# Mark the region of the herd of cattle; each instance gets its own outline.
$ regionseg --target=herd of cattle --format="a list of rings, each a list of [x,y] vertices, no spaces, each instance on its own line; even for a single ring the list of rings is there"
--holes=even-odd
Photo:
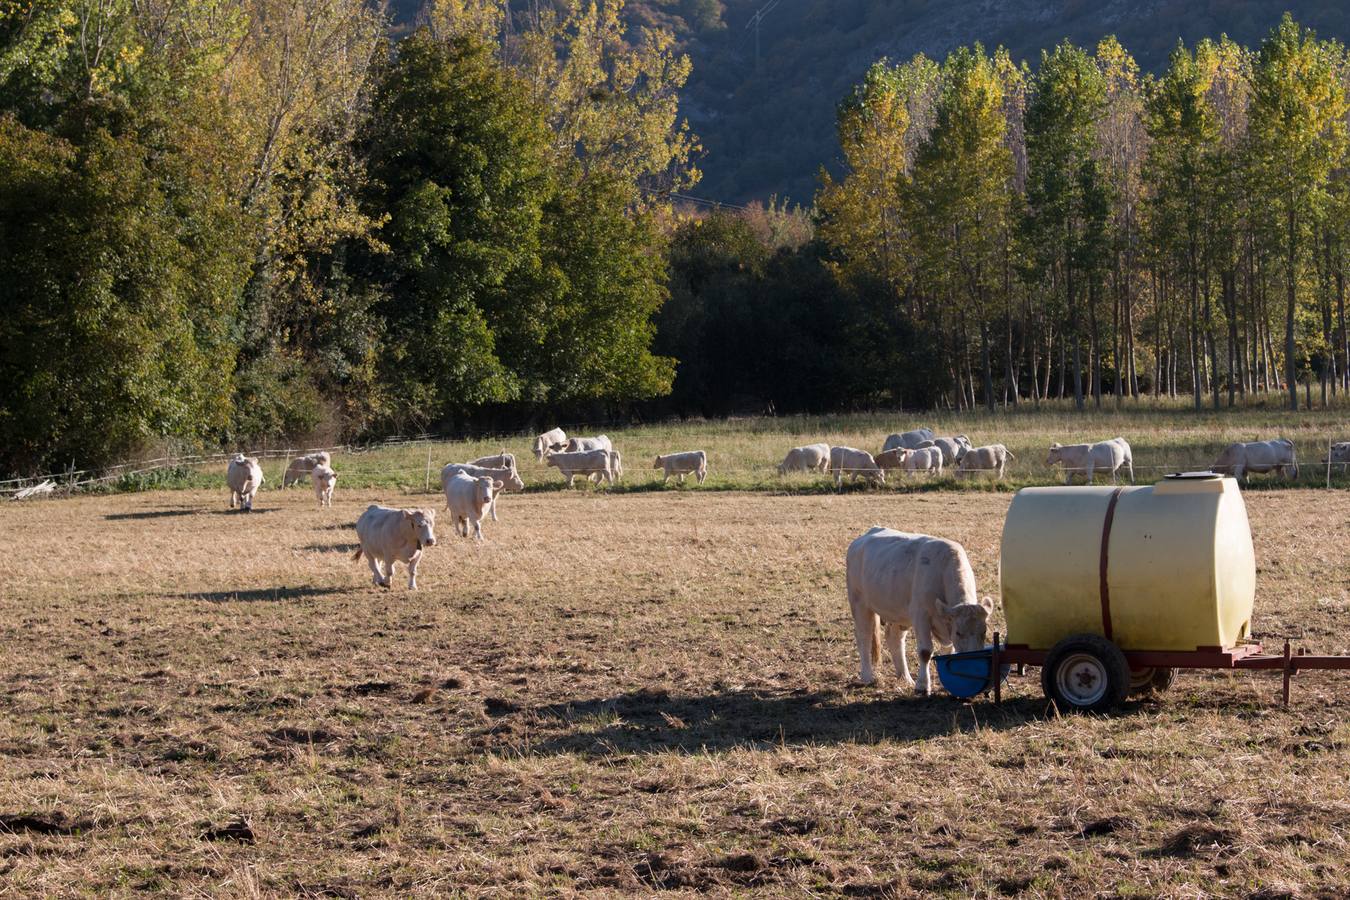
[[[957,478],[983,473],[1002,480],[1009,460],[1017,459],[1002,443],[975,447],[965,435],[938,436],[928,428],[888,435],[876,456],[862,449],[818,443],[791,448],[777,468],[780,476],[795,472],[830,472],[837,487],[847,478],[885,483],[887,471],[935,476],[954,469]],[[407,565],[410,589],[416,589],[416,568],[423,549],[435,544],[435,509],[397,509],[372,504],[360,517],[355,525],[360,544],[356,557],[366,556],[377,585],[390,585],[395,562]],[[506,451],[461,463],[449,463],[441,469],[441,485],[457,535],[483,540],[482,524],[487,515],[497,522],[498,494],[525,490],[514,455]],[[557,428],[536,437],[533,448],[536,460],[557,469],[571,487],[577,475],[611,484],[623,477],[622,456],[607,436],[571,437]],[[1090,484],[1096,474],[1109,475],[1114,484],[1122,466],[1133,483],[1134,475],[1131,447],[1123,437],[1092,443],[1050,445],[1046,465],[1063,467],[1066,485],[1078,473]],[[1249,473],[1274,473],[1296,479],[1298,470],[1293,442],[1286,439],[1228,444],[1211,468],[1215,471],[1245,480]],[[282,488],[309,477],[319,505],[331,507],[337,476],[328,452],[316,452],[289,461],[282,478]],[[230,506],[249,511],[265,477],[258,459],[240,454],[229,460],[226,476],[231,495]],[[652,467],[663,471],[663,483],[675,475],[681,485],[690,474],[702,485],[709,470],[705,451],[697,450],[656,456]],[[868,644],[863,667],[864,680],[869,681],[874,629],[858,618],[859,652]],[[1327,462],[1350,464],[1350,441],[1333,444]],[[903,632],[887,626],[887,642],[903,641]],[[958,562],[965,554],[958,546],[945,552]],[[919,635],[921,650],[928,642],[924,626]],[[893,615],[877,610],[884,622],[895,622]],[[981,604],[963,595],[961,605]],[[850,585],[855,576],[850,548]],[[964,572],[950,576],[963,581]]]

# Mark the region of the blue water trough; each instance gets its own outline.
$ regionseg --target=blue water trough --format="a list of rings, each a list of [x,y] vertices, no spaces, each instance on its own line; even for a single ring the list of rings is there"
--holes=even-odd
[[[959,698],[968,699],[992,690],[995,685],[991,676],[993,644],[981,650],[933,656],[941,684],[950,693]],[[1000,680],[1007,680],[1011,666],[1003,663],[1000,667]]]

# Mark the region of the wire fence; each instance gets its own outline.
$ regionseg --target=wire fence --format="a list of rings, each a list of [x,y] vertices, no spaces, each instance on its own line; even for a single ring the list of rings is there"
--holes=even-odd
[[[265,460],[288,459],[320,452],[360,455],[405,447],[467,441],[485,443],[532,440],[534,436],[530,431],[486,435],[431,433],[393,437],[373,442],[304,447],[266,447],[250,450],[174,455],[117,464],[97,469],[75,469],[0,480],[0,498],[16,499],[53,493],[68,494],[127,478],[135,478],[167,470],[225,464],[238,453]],[[1335,460],[1334,442],[1328,442],[1323,459],[1297,464],[1298,475],[1294,480],[1307,482],[1306,473],[1311,471],[1324,478],[1326,488],[1331,489],[1333,474],[1344,475],[1350,465],[1350,459]],[[1166,473],[1209,470],[1212,463],[1135,463],[1132,471]],[[1049,467],[1050,479],[1081,478],[1086,475],[1086,467]],[[623,423],[609,422],[568,424],[570,431],[623,427]],[[875,476],[877,469],[866,467],[843,467],[838,471],[845,477]],[[977,476],[991,474],[993,469],[963,470],[964,475]],[[1026,466],[1005,466],[1004,475],[1014,475]],[[1094,476],[1110,476],[1110,468],[1094,467]],[[431,457],[429,451],[426,472],[426,487],[430,487]],[[955,465],[944,465],[943,473],[959,472]],[[919,473],[897,469],[886,469],[906,476]],[[1129,476],[1127,471],[1117,471],[1116,479]],[[1045,471],[1037,470],[1035,474],[1046,475]]]

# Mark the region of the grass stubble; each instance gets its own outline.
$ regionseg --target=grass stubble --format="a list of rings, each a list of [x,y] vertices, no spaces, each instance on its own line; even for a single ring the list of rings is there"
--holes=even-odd
[[[1277,675],[1185,672],[1168,695],[1136,702],[1116,718],[1056,717],[1041,697],[1035,671],[1012,681],[1003,705],[908,697],[887,666],[875,687],[859,686],[841,564],[848,541],[874,522],[952,537],[967,546],[983,592],[996,593],[998,540],[1009,495],[995,492],[815,495],[682,491],[613,495],[592,491],[507,496],[481,547],[454,537],[444,521],[413,593],[373,588],[366,565],[352,561],[354,516],[371,501],[443,507],[438,497],[342,488],[333,509],[318,510],[308,489],[260,494],[254,515],[227,514],[225,490],[149,492],[1,505],[0,618],[0,892],[18,896],[154,892],[220,896],[532,895],[570,892],[886,896],[1345,896],[1349,800],[1345,678],[1333,672],[1299,675],[1290,710],[1280,708]],[[1259,564],[1256,632],[1323,652],[1350,653],[1350,578],[1345,544],[1350,508],[1345,492],[1266,490],[1247,496]]]

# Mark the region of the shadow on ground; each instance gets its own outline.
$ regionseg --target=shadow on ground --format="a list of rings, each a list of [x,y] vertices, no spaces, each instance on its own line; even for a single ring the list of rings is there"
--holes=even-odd
[[[231,590],[181,593],[170,595],[173,599],[191,600],[215,603],[236,602],[277,602],[311,597],[334,596],[355,593],[359,589],[354,587],[280,587],[246,590]]]
[[[718,751],[754,745],[870,744],[885,741],[914,741],[981,730],[1010,730],[1054,714],[1043,699],[1015,699],[998,705],[982,702],[969,704],[944,695],[925,698],[848,695],[836,690],[810,691],[802,689],[788,693],[734,691],[697,696],[672,696],[662,691],[643,690],[617,696],[534,707],[518,707],[508,701],[488,697],[485,708],[495,721],[480,730],[478,737],[490,743],[498,732],[518,736],[522,724],[531,732],[527,751],[540,755],[573,754],[604,756],[619,753],[695,752]]]
[[[138,512],[104,514],[103,518],[108,521],[131,520],[147,520],[172,517],[194,515],[204,511],[199,508],[173,508]]]
[[[312,543],[298,548],[307,551],[354,553],[360,545],[357,543]]]

